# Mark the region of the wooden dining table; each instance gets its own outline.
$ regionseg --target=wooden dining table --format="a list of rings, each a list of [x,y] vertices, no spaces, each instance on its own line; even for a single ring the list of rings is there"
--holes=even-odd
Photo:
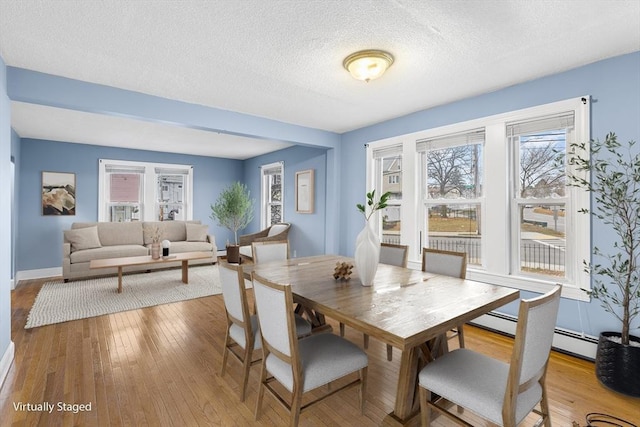
[[[450,329],[517,299],[520,295],[518,290],[479,282],[429,273],[380,263],[372,287],[362,286],[357,269],[353,269],[349,280],[334,279],[333,273],[337,263],[355,264],[352,258],[334,255],[321,255],[245,266],[246,274],[250,272],[272,282],[291,285],[294,301],[300,305],[311,319],[315,327],[323,327],[325,315],[395,347],[401,351],[401,357],[394,409],[384,423],[404,425],[410,423],[419,411],[417,385],[419,368],[433,356],[434,343]]]

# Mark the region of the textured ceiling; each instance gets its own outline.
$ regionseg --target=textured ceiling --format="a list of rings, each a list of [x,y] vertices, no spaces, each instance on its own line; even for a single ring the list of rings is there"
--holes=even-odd
[[[467,1],[377,0],[363,1],[333,0],[285,1],[265,0],[103,1],[0,0],[0,54],[8,65],[267,118],[340,133],[446,103],[495,90],[618,55],[640,50],[640,1],[549,1],[499,0]],[[368,84],[352,79],[342,67],[342,60],[353,51],[377,47],[393,53],[396,62],[383,77]],[[21,134],[31,132],[28,122],[14,128]]]

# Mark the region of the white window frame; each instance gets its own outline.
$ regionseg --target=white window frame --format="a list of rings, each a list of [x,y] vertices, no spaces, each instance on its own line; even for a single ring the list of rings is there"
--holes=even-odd
[[[582,270],[583,260],[591,260],[591,217],[580,213],[578,209],[591,207],[589,192],[576,187],[567,187],[567,196],[570,201],[573,220],[567,223],[566,238],[567,251],[565,277],[557,278],[514,274],[511,248],[513,244],[512,228],[504,225],[512,223],[510,189],[513,185],[511,172],[512,152],[508,146],[506,123],[556,114],[574,110],[575,122],[572,140],[567,140],[567,152],[572,142],[585,142],[590,140],[590,96],[579,97],[417,132],[374,142],[367,145],[366,181],[368,190],[376,186],[374,151],[387,146],[403,144],[403,200],[401,242],[410,246],[409,267],[420,268],[420,220],[421,216],[420,195],[420,156],[416,150],[417,141],[480,128],[485,128],[482,226],[483,236],[490,236],[483,239],[483,266],[468,266],[467,278],[474,280],[536,292],[544,293],[557,283],[563,283],[563,297],[589,302],[588,294],[580,289],[590,289],[590,275]]]
[[[157,175],[156,170],[168,171],[173,170],[184,172],[186,170],[186,179],[184,185],[184,202],[185,216],[186,220],[193,220],[193,166],[189,165],[158,163],[105,159],[99,159],[98,216],[98,221],[103,222],[109,221],[109,202],[108,198],[110,181],[108,177],[107,167],[115,167],[144,169],[141,180],[142,181],[141,214],[140,221],[156,221],[160,219],[157,217],[158,205],[159,207],[157,188]]]
[[[285,215],[284,202],[285,195],[284,162],[282,161],[271,163],[260,166],[261,174],[261,212],[260,216],[261,220],[261,229],[265,229],[270,226],[270,205],[281,205],[281,222],[285,221],[284,213]],[[276,168],[280,168],[281,182],[281,201],[277,203],[271,203],[270,198],[270,188],[268,171]]]

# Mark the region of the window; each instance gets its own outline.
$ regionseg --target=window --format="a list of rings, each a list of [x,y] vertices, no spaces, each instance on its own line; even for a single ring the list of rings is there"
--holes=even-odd
[[[421,236],[427,237],[422,240],[425,247],[443,250],[467,252],[467,264],[482,264],[481,234],[482,190],[482,173],[484,137],[484,129],[418,141],[416,149],[420,154],[421,174],[423,178],[420,184],[422,199],[421,212],[424,219],[421,223]]]
[[[380,212],[381,238],[382,243],[400,244],[401,240],[402,200],[402,190],[401,177],[403,172],[402,167],[402,147],[397,145],[391,147],[387,147],[375,151],[374,156],[376,164],[376,174],[379,179],[375,186],[377,193],[380,195],[386,192],[391,193],[386,207]]]
[[[571,143],[589,141],[589,98],[572,99],[400,136],[369,144],[367,169],[368,187],[394,192],[394,197],[387,209],[378,216],[381,240],[409,245],[409,265],[419,269],[421,248],[428,247],[467,252],[468,265],[467,278],[543,293],[556,283],[563,283],[563,296],[583,300],[589,299],[580,288],[590,288],[589,276],[582,269],[582,260],[590,260],[590,217],[578,211],[589,206],[589,194],[584,190],[567,185],[566,175],[573,172],[567,159]]]
[[[264,229],[275,223],[283,222],[283,193],[284,195],[283,182],[284,170],[283,162],[279,162],[261,166],[262,183],[261,208],[261,228]]]
[[[185,185],[189,169],[162,168],[156,167],[155,170],[157,186],[157,209],[158,218],[163,218],[160,220],[186,220],[185,190]]]
[[[512,270],[521,274],[566,277],[566,219],[570,219],[572,210],[567,208],[570,201],[566,185],[566,162],[567,140],[571,141],[574,127],[574,112],[570,111],[562,114],[507,124],[507,137],[512,156],[513,186],[511,190],[512,214],[512,230],[514,255],[512,259]]]
[[[99,164],[99,194],[98,221],[123,222],[142,220],[185,220],[192,219],[192,177],[193,167],[184,165],[160,164],[100,159]]]

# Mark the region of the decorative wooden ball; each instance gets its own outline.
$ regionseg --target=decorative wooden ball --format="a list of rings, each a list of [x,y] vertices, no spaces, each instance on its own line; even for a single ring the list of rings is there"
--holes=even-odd
[[[346,262],[337,262],[334,271],[333,276],[335,280],[346,280],[346,281],[350,280],[353,267],[353,265]]]

